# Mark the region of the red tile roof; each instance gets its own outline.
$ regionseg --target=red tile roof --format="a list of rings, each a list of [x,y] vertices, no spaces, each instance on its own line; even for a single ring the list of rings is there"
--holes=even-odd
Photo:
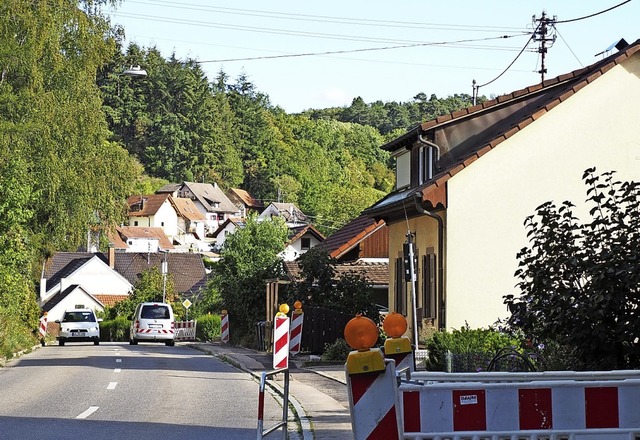
[[[587,67],[547,80],[542,84],[538,84],[501,96],[497,98],[426,122],[382,147],[389,151],[396,151],[402,148],[410,148],[416,141],[418,135],[436,136],[439,132],[446,143],[452,142],[446,136],[447,130],[454,126],[459,129],[467,121],[473,122],[474,118],[488,118],[482,125],[483,130],[468,136],[459,138],[457,144],[447,145],[452,149],[456,148],[466,153],[458,157],[453,154],[449,157],[441,156],[441,160],[448,157],[449,163],[431,180],[421,187],[393,192],[363,212],[364,214],[377,217],[384,217],[390,212],[397,211],[416,193],[420,193],[423,201],[435,208],[446,208],[446,183],[450,178],[482,156],[545,114],[617,65],[621,63],[640,51],[640,39],[623,50]],[[458,148],[462,144],[465,148]]]
[[[376,231],[385,226],[384,220],[376,221],[367,216],[361,215],[348,223],[328,237],[321,243],[317,247],[326,251],[332,257],[338,259],[347,252],[352,249]]]
[[[128,215],[136,217],[146,217],[155,215],[159,209],[167,200],[171,195],[167,193],[162,194],[142,195],[136,195],[132,196],[127,199],[127,204],[129,207]]]

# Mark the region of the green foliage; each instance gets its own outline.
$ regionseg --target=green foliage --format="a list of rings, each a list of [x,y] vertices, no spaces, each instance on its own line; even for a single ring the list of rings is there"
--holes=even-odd
[[[0,309],[0,358],[11,358],[13,354],[21,350],[33,347],[38,342],[32,329],[26,326],[19,316],[14,315],[6,310]]]
[[[512,347],[517,348],[521,347],[521,341],[508,334],[492,329],[470,329],[468,325],[459,330],[434,332],[426,341],[426,348],[428,352],[428,357],[426,363],[427,370],[447,371],[447,352],[451,352],[452,357],[458,360],[455,372],[486,370],[491,359],[497,354],[500,349]]]
[[[508,323],[514,328],[520,329],[531,339],[548,345],[552,342],[577,355],[576,366],[582,369],[623,369],[640,367],[640,347],[637,335],[640,319],[637,312],[639,305],[640,267],[638,250],[640,246],[640,188],[637,182],[622,182],[614,180],[613,171],[597,176],[594,167],[584,171],[583,180],[587,188],[587,201],[591,205],[589,222],[581,223],[573,212],[574,205],[567,201],[558,207],[550,201],[537,208],[536,215],[528,217],[525,222],[530,244],[518,253],[519,267],[516,274],[521,295],[505,295],[505,301],[511,313]]]
[[[105,309],[104,316],[109,320],[121,317],[127,320],[132,321],[136,306],[143,302],[161,302],[163,298],[163,276],[158,268],[154,267],[146,271],[142,272],[132,292],[127,299],[119,302],[112,307]],[[181,320],[184,314],[183,307],[176,299],[176,292],[175,285],[172,274],[168,273],[166,277],[165,299],[167,303],[171,303],[176,320]]]
[[[344,339],[340,338],[334,342],[330,344],[325,344],[324,350],[321,357],[323,361],[335,361],[346,362],[347,357],[351,350],[352,350]]]
[[[285,243],[287,239],[288,229],[280,218],[275,218],[271,221],[264,221],[258,222],[255,217],[249,217],[244,228],[237,230],[225,240],[221,261],[215,265],[212,287],[220,292],[224,308],[228,311],[233,327],[230,337],[234,343],[253,337],[255,332],[255,323],[264,319],[264,308],[265,280],[282,276],[281,269],[281,261],[278,254],[283,251]]]
[[[220,338],[221,322],[220,315],[214,314],[209,314],[198,317],[197,321],[196,332],[196,338],[201,341],[211,341]]]
[[[131,321],[124,316],[118,316],[112,320],[107,320],[100,323],[100,339],[103,341],[129,341]]]
[[[345,273],[337,274],[335,270],[336,261],[328,255],[326,251],[316,249],[312,249],[300,256],[297,261],[301,270],[301,280],[294,283],[286,295],[287,302],[291,304],[296,300],[301,300],[305,306],[316,306],[355,315],[359,313],[377,322],[379,321],[379,313],[374,303],[372,295],[372,289],[368,282],[358,273]]]

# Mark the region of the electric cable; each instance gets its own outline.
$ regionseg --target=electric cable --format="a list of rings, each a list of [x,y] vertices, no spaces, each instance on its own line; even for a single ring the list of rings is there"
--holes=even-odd
[[[586,19],[608,12],[621,6],[627,3],[631,2],[631,0],[627,0],[607,9],[585,16],[572,19],[557,21],[554,22],[554,24],[567,23],[569,23]]]

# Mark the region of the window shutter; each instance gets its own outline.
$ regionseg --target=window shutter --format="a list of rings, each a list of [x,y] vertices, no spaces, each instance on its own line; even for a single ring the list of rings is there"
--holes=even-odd
[[[433,252],[423,256],[423,265],[422,294],[423,292],[422,304],[425,318],[430,318],[435,319],[436,317],[436,256]]]

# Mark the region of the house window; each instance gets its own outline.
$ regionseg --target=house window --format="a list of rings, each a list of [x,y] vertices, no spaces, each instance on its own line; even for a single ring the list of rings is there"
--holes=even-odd
[[[420,185],[425,183],[432,179],[435,160],[435,156],[436,152],[435,148],[428,146],[424,146],[420,148],[419,155],[419,183]]]
[[[407,314],[407,303],[406,286],[404,269],[403,258],[399,257],[400,258],[396,258],[395,277],[395,311],[406,316]]]
[[[423,317],[435,319],[436,315],[436,256],[434,253],[430,253],[422,257],[423,272],[422,270],[422,301]]]
[[[161,227],[164,227],[165,226],[165,222],[161,222]]]
[[[308,238],[303,238],[305,237],[301,238],[301,249],[304,250],[309,250],[311,247],[311,239],[307,237]]]
[[[410,186],[411,168],[411,156],[410,152],[406,150],[400,154],[396,158],[396,189],[399,189]]]
[[[134,221],[134,226],[138,226],[138,221],[136,221],[138,220]]]

